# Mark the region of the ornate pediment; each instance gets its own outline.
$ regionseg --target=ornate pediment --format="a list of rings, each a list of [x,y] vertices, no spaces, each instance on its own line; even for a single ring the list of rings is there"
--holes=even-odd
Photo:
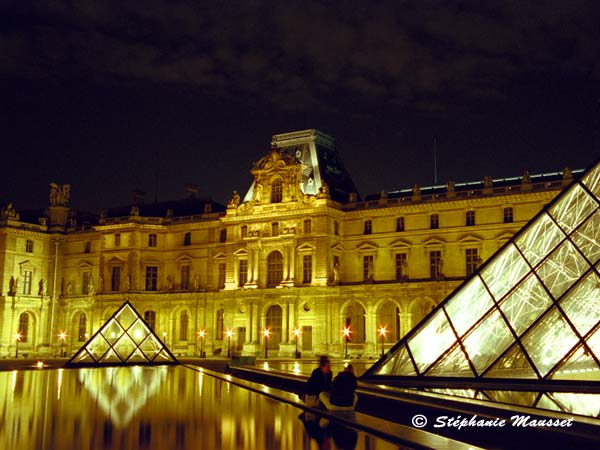
[[[280,169],[295,163],[294,158],[290,155],[277,148],[271,148],[268,154],[260,159],[254,163],[254,170],[263,170],[270,171]]]

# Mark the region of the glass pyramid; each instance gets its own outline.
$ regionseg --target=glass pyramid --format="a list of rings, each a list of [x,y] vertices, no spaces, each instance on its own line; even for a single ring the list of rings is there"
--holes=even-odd
[[[68,366],[119,365],[165,364],[178,364],[177,360],[163,343],[149,327],[128,300],[114,314],[75,354],[68,362]]]
[[[485,379],[506,379],[600,381],[600,162],[588,170],[563,191],[422,321],[419,325],[402,339],[362,377],[367,380],[382,376],[453,377]]]

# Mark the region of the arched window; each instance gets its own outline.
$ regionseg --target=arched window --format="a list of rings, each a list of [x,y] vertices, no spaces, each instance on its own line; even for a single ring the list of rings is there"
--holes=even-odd
[[[270,330],[270,336],[267,343],[268,347],[271,348],[277,349],[281,341],[282,327],[282,308],[278,305],[272,305],[267,311],[265,324],[266,328]]]
[[[145,311],[144,315],[144,319],[146,322],[149,328],[153,331],[155,330],[156,318],[156,312],[151,310],[147,311]]]
[[[216,340],[223,340],[224,328],[224,311],[225,310],[221,309],[217,311],[216,316],[216,331],[215,336]]]
[[[273,251],[268,255],[267,262],[267,287],[271,288],[279,285],[282,280],[283,276],[283,259],[282,254],[278,251]]]
[[[378,326],[385,326],[386,330],[387,330],[386,341],[392,343],[396,342],[399,338],[400,330],[399,309],[393,302],[389,301],[381,306],[379,313]],[[378,337],[380,339],[379,334]]]
[[[358,302],[352,302],[346,309],[345,327],[351,328],[350,342],[355,343],[365,343],[365,312],[363,307]]]
[[[22,313],[19,318],[19,327],[18,332],[20,335],[20,342],[27,342],[29,337],[29,314],[27,313]]]
[[[182,341],[187,341],[188,339],[189,316],[188,312],[185,310],[180,313],[180,321],[179,340]]]
[[[85,341],[87,329],[87,318],[84,312],[79,315],[78,332],[78,342],[82,342]]]
[[[282,202],[282,192],[283,190],[282,183],[281,179],[277,179],[272,182],[271,187],[271,203],[278,203]]]

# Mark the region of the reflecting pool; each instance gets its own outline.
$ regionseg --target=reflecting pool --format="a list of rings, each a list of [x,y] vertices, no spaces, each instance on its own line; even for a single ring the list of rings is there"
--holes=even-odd
[[[302,410],[205,374],[181,366],[136,367],[120,367],[0,372],[0,449],[169,449],[315,449],[319,448],[392,449],[397,446],[365,433],[331,425],[325,430],[305,425],[299,418]]]
[[[318,366],[318,359],[313,360],[281,361],[272,361],[260,362],[256,364],[256,368],[264,370],[271,370],[306,375],[310,375],[313,370]],[[356,377],[360,376],[373,365],[375,361],[363,360],[364,361],[354,360],[348,360],[348,363],[352,364]],[[345,362],[341,360],[333,360],[331,363],[331,369],[334,376],[343,370]]]

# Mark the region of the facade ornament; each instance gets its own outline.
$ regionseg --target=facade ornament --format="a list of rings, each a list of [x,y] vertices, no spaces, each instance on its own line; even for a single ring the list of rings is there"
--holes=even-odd
[[[88,288],[88,294],[92,296],[95,294],[95,286],[93,277],[90,277],[89,280],[87,288]]]
[[[167,283],[167,286],[168,290],[173,290],[174,284],[172,275],[169,274],[166,279]]]
[[[447,181],[446,184],[446,188],[447,192],[455,192],[455,184],[457,184],[453,181]]]
[[[231,198],[228,203],[228,208],[232,208],[233,209],[238,207],[240,203],[241,199],[240,196],[236,190],[234,190]]]
[[[522,178],[522,184],[530,184],[531,182],[531,180],[530,175],[528,171],[525,171]]]
[[[1,214],[2,218],[18,218],[18,215],[14,206],[12,202],[10,202],[5,206],[3,206],[1,210]]]
[[[212,212],[212,203],[209,201],[204,204],[204,213],[207,214]]]
[[[65,206],[68,204],[70,197],[70,184],[59,185],[51,181],[50,186],[50,194],[49,198],[51,206]]]
[[[568,180],[572,179],[573,177],[572,169],[568,167],[565,167],[563,171],[563,179]]]
[[[254,190],[254,196],[253,200],[257,203],[260,203],[262,199],[263,187],[263,185],[259,183],[260,184],[257,184]]]
[[[124,280],[124,289],[125,291],[129,291],[131,288],[131,276],[129,272],[127,272],[125,277]]]
[[[200,287],[200,280],[198,275],[195,275],[193,281],[193,286],[195,291],[198,291]]]
[[[487,175],[489,176],[484,176],[483,183],[484,188],[492,188],[493,184],[493,180],[491,176]]]
[[[258,160],[254,165],[254,170],[265,170],[267,171],[280,169],[285,167],[294,163],[294,157],[274,146],[270,150],[267,155]]]
[[[102,294],[104,285],[103,277],[101,276],[99,276],[98,281],[98,287],[97,292]]]
[[[317,198],[330,198],[330,193],[329,188],[326,182],[322,180],[322,184],[320,188],[319,189],[319,193],[317,194]]]
[[[443,267],[444,263],[442,258],[438,259],[436,264],[437,270],[436,275],[437,273],[437,279],[439,280],[444,278],[443,271]]]
[[[45,291],[45,283],[44,279],[40,279],[40,280],[38,284],[38,296],[40,296],[44,297]]]
[[[349,203],[356,203],[357,201],[357,194],[356,192],[352,192],[350,193],[349,194]]]
[[[369,259],[369,261],[367,267],[367,276],[365,281],[368,283],[372,283],[374,280],[374,264],[373,259]]]
[[[136,205],[135,205],[131,207],[129,215],[132,216],[138,216],[140,215],[140,211],[138,206]]]
[[[414,196],[420,196],[421,192],[421,190],[420,185],[416,184],[414,184],[412,190],[413,197]]]
[[[173,209],[169,208],[166,211],[166,218],[172,218],[174,216],[174,212]]]
[[[67,280],[65,284],[64,295],[68,297],[70,297],[72,294],[72,284],[70,280]]]
[[[341,280],[341,270],[339,262],[337,262],[334,264],[333,271],[333,284],[337,286],[338,285],[340,284]]]
[[[100,212],[100,218],[101,220],[106,219],[107,215],[107,210],[105,209],[101,209]]]
[[[16,294],[18,289],[18,278],[16,278],[13,276],[12,275],[9,281],[9,296],[13,296],[13,298]]]

